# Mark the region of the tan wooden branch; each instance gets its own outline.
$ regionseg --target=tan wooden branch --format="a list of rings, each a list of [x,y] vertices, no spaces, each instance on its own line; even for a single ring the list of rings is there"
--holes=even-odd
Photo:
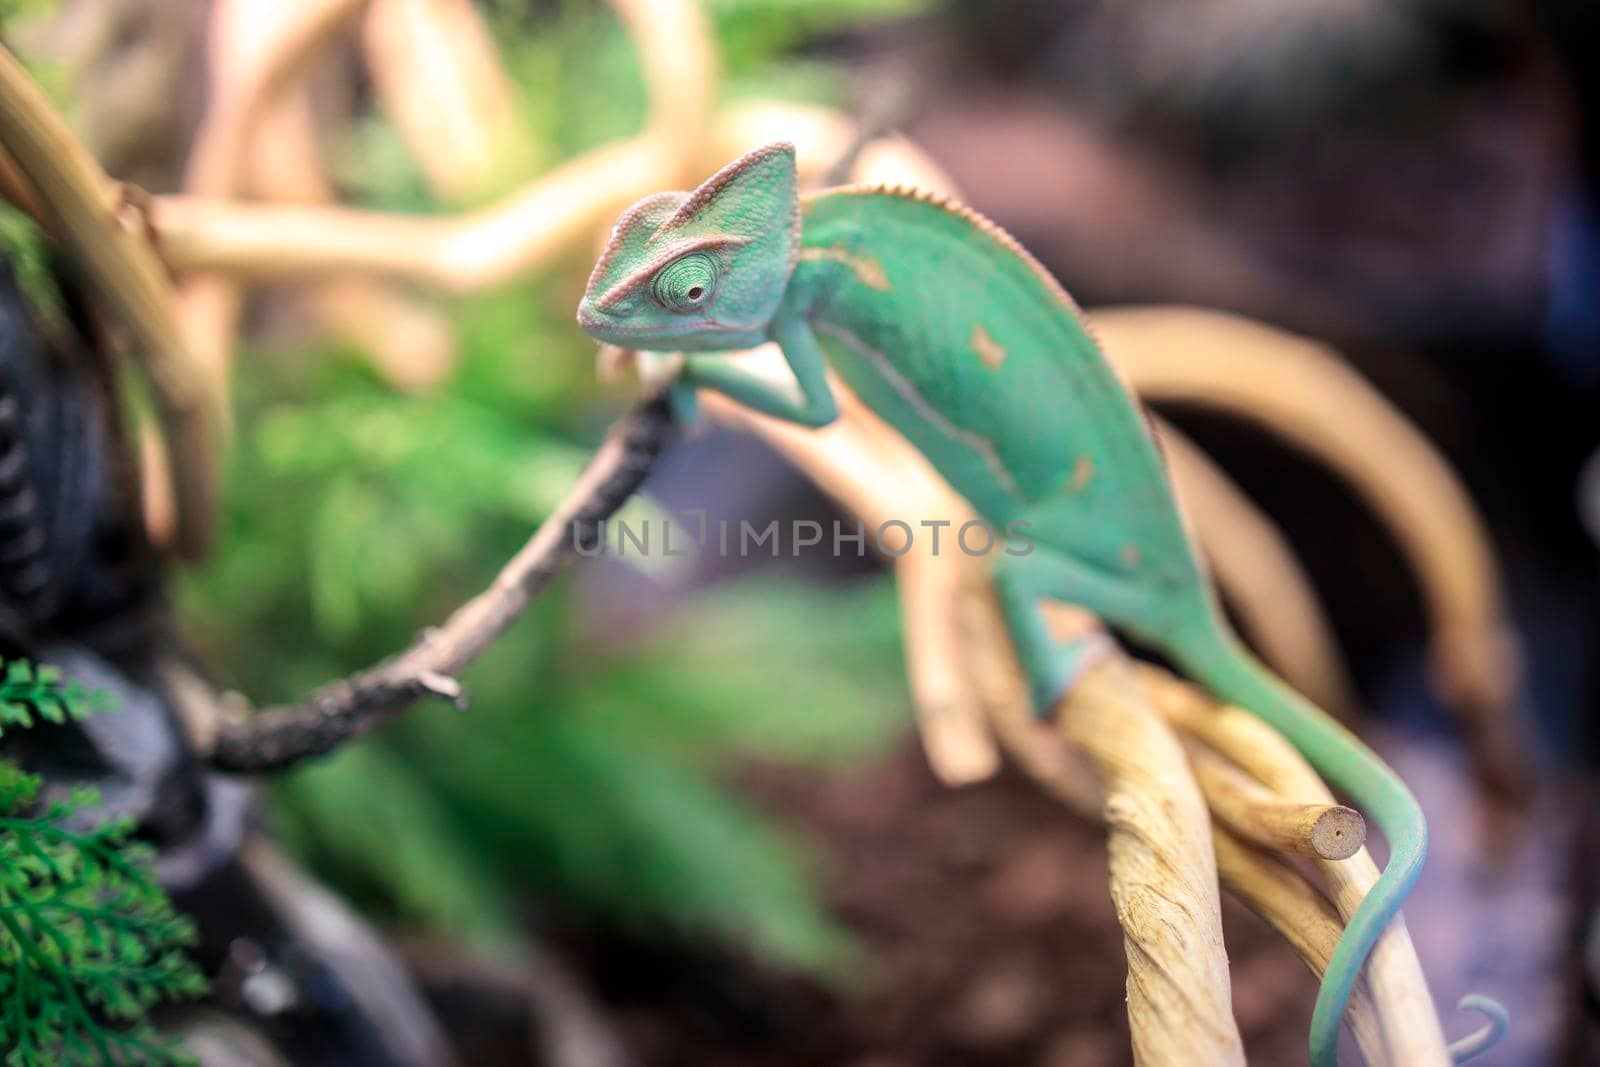
[[[720,111],[700,165],[708,170],[763,144],[786,139],[796,145],[797,164],[803,186],[818,188],[844,155],[855,154],[849,175],[850,182],[869,184],[901,184],[958,197],[960,192],[950,175],[914,143],[899,135],[887,135],[858,145],[859,122],[836,109],[791,103],[754,100],[731,104]]]
[[[1336,861],[1351,857],[1365,842],[1365,822],[1358,812],[1337,804],[1306,804],[1284,801],[1221,758],[1202,748],[1190,753],[1191,763],[1215,817],[1241,838],[1271,850]]]
[[[757,414],[717,394],[702,391],[699,401],[708,415],[720,422],[756,433],[800,467],[817,485],[874,529],[891,518],[914,524],[949,519],[954,530],[971,515],[926,462],[868,412],[847,389],[837,388],[842,418],[818,432]],[[968,682],[958,667],[962,638],[952,606],[957,602],[962,564],[959,552],[934,555],[928,538],[914,538],[909,551],[896,559],[908,669],[925,749],[934,770],[946,783],[959,784],[987,778],[999,768],[998,753],[985,728]],[[781,366],[771,349],[745,357],[754,363],[762,358],[775,373]]]
[[[972,514],[921,457],[863,407],[849,390],[835,383],[842,416],[830,426],[817,432],[754,413],[718,394],[702,391],[699,401],[708,415],[720,422],[754,432],[796,464],[815,483],[873,530],[892,518],[909,523],[946,520],[957,530]],[[894,561],[900,592],[908,673],[925,749],[934,772],[948,784],[962,784],[991,776],[999,767],[998,752],[988,733],[968,680],[958,666],[963,639],[954,606],[958,601],[964,557],[948,550],[934,557],[929,538],[914,538],[909,550]],[[780,374],[782,363],[771,348],[741,357]]]
[[[456,365],[456,340],[447,317],[417,297],[382,279],[349,275],[304,288],[296,294],[308,303],[319,326],[367,354],[380,374],[397,389],[424,390],[445,378]],[[251,145],[251,191],[267,200],[318,203],[333,201],[335,190],[325,173],[318,142],[309,87],[302,83],[291,86],[264,118]]]
[[[216,271],[253,279],[318,277],[331,273],[375,273],[455,292],[475,292],[517,278],[611,222],[616,211],[636,197],[684,182],[693,173],[713,169],[762,138],[790,137],[802,146],[799,158],[804,175],[816,173],[850,141],[849,120],[827,109],[756,103],[733,106],[708,128],[714,73],[703,13],[687,0],[655,4],[631,0],[617,4],[640,47],[652,100],[651,124],[643,137],[607,146],[555,168],[550,174],[480,210],[445,216],[404,216],[343,207],[247,204],[203,196],[156,197],[149,222],[163,258],[174,272]],[[901,139],[889,138],[865,147],[856,174],[863,180],[902,180],[941,190],[950,186],[942,171]]]
[[[1101,762],[1084,760],[1082,746],[1065,744],[1068,735],[1033,715],[1026,686],[1007,640],[988,580],[979,568],[967,567],[962,595],[964,673],[974,681],[985,712],[1007,755],[1039,785],[1085,818],[1099,819],[1106,802],[1107,779]],[[1222,885],[1280,932],[1320,976],[1343,929],[1333,908],[1309,883],[1266,853],[1238,841],[1216,822],[1218,801],[1207,789],[1206,775],[1195,777],[1213,817],[1210,828],[1218,876]],[[1349,1022],[1372,1067],[1388,1063],[1376,1008],[1362,985],[1353,999]],[[1056,631],[1064,638],[1098,631],[1098,621],[1079,609],[1063,606],[1055,613]],[[1177,734],[1194,768],[1197,753],[1215,762],[1221,758],[1192,735]],[[1068,698],[1058,713],[1063,716],[1079,707],[1088,694]],[[1142,749],[1135,747],[1129,759],[1149,758]],[[1080,724],[1092,732],[1096,725],[1091,719]],[[1099,743],[1092,735],[1084,739],[1091,746]]]
[[[985,714],[1008,755],[1040,785],[1075,810],[1093,818],[1104,789],[1101,777],[1053,739],[1053,733],[1033,715],[1024,681],[1003,630],[988,579],[976,568],[968,568],[961,609],[964,620],[964,674],[975,681]],[[1282,933],[1320,976],[1343,928],[1331,906],[1308,882],[1266,854],[1233,838],[1217,821],[1232,799],[1217,795],[1215,777],[1200,773],[1195,777],[1213,817],[1214,849],[1221,883]],[[1373,1065],[1409,1063],[1389,1058],[1390,1046],[1422,1053],[1417,1063],[1438,1064],[1432,1052],[1443,1052],[1442,1038],[1435,1049],[1429,1043],[1438,1032],[1438,1021],[1389,1008],[1380,1015],[1366,990],[1359,986],[1347,1018],[1368,1060]],[[1214,762],[1233,758],[1252,735],[1197,734],[1188,729],[1190,719],[1177,713],[1171,693],[1156,690],[1154,705],[1180,737],[1193,765],[1197,754]],[[1052,608],[1052,627],[1062,639],[1096,631],[1099,624],[1091,615],[1068,604]],[[1285,782],[1299,784],[1294,772],[1306,766],[1299,756],[1280,742],[1264,752],[1250,752],[1253,767],[1282,760],[1289,769],[1281,772]],[[1380,964],[1392,974],[1385,985],[1399,989],[1413,979],[1419,984],[1421,1003],[1430,1003],[1413,953],[1411,969],[1393,955]],[[1279,805],[1302,794],[1272,794],[1269,800],[1254,792],[1244,799],[1248,805]],[[1169,676],[1152,668],[1145,668],[1147,686]],[[1212,705],[1189,689],[1196,703],[1189,710]],[[1411,988],[1404,1003],[1417,1004],[1417,988]]]
[[[649,105],[646,135],[654,140],[676,182],[698,173],[694,158],[710,134],[719,73],[712,29],[705,5],[697,0],[610,0],[638,49]],[[651,193],[675,185],[675,181],[647,188]]]
[[[1113,649],[1104,660],[1090,667],[1062,700],[1051,724],[1037,720],[982,562],[964,557],[940,561],[959,574],[960,669],[1006,750],[1038,783],[1079,813],[1104,822],[1109,830],[1112,897],[1123,929],[1129,967],[1127,985],[1135,1063],[1184,1065],[1244,1063],[1232,1009],[1209,815],[1178,738],[1143,693],[1127,659]],[[1099,624],[1085,612],[1064,615],[1073,634],[1097,633]]]
[[[1189,513],[1200,550],[1211,567],[1219,587],[1245,633],[1264,659],[1319,705],[1349,716],[1358,705],[1339,646],[1316,592],[1287,539],[1269,517],[1210,458],[1177,429],[1159,418],[1155,419],[1180,500]]]
[[[128,328],[130,352],[148,380],[167,449],[171,452],[177,527],[174,547],[185,557],[199,557],[211,542],[216,506],[216,425],[222,406],[181,335],[167,278],[143,233],[122,223],[115,187],[53,109],[48,100],[9,51],[0,48],[0,143],[37,197],[37,207],[49,217],[48,229],[58,234],[79,261],[116,322]]]
[[[1525,751],[1514,715],[1520,675],[1516,642],[1501,600],[1501,575],[1491,539],[1467,491],[1443,457],[1391,404],[1326,346],[1238,317],[1197,308],[1102,308],[1093,316],[1098,335],[1141,395],[1154,400],[1188,402],[1228,412],[1259,425],[1311,455],[1351,485],[1389,528],[1420,582],[1432,623],[1432,668],[1443,695],[1465,714],[1481,764],[1499,785],[1514,787],[1525,778]]]
[[[1307,803],[1333,804],[1331,791],[1287,742],[1267,725],[1240,709],[1215,705],[1203,692],[1152,667],[1144,672],[1147,688],[1159,708],[1181,729],[1205,742],[1280,796]],[[1379,940],[1368,961],[1366,974],[1384,1022],[1391,1063],[1445,1066],[1449,1061],[1437,1015],[1402,916],[1397,918]],[[1342,861],[1317,860],[1317,866],[1327,882],[1339,912],[1348,918],[1378,879],[1378,867],[1365,849]]]
[[[484,209],[450,216],[402,216],[343,207],[241,204],[200,197],[157,198],[150,219],[162,256],[175,271],[216,271],[257,279],[367,273],[407,280],[453,292],[476,292],[521,277],[565,251],[585,246],[626,204],[650,192],[682,185],[690,179],[709,113],[716,71],[704,12],[690,0],[617,0],[616,6],[640,50],[651,101],[650,125],[640,137],[603,147],[570,161]]]
[[[1344,928],[1337,914],[1322,895],[1301,876],[1268,854],[1234,837],[1227,829],[1213,824],[1213,846],[1223,887],[1266,921],[1285,938],[1319,979],[1325,972]],[[1355,984],[1346,1018],[1369,1067],[1381,1067],[1389,1061],[1378,1012],[1368,984],[1364,979]]]
[[[251,0],[221,0],[211,13],[209,46],[212,60],[210,97],[187,162],[184,189],[198,195],[233,197],[244,187],[249,143],[260,124],[284,90],[307,70],[333,36],[352,23],[369,0],[306,0],[288,5]]]
[[[1241,841],[1216,822],[1213,811],[1212,844],[1220,884],[1282,935],[1318,978],[1323,974],[1344,927],[1326,898],[1303,877],[1264,851]],[[1104,799],[1104,786],[1095,770],[1048,728],[1030,715],[1002,716],[994,724],[1008,756],[1045,790],[1084,818],[1099,819]],[[1379,1067],[1390,1062],[1376,1007],[1365,979],[1354,990],[1347,1020],[1370,1067]],[[1191,737],[1184,740],[1191,752],[1197,744]]]
[[[286,6],[274,0],[220,0],[212,6],[208,48],[210,60],[209,98],[189,156],[184,182],[185,194],[230,199],[243,194],[251,144],[259,128],[290,84],[310,66],[333,36],[352,22],[368,0],[313,0]],[[236,279],[214,274],[183,280],[180,290],[180,311],[188,342],[212,380],[211,387],[224,396],[244,292]]]
[[[1149,705],[1125,663],[1115,657],[1088,669],[1056,710],[1062,732],[1093,758],[1105,782],[1104,820],[1108,825],[1112,897],[1123,931],[1128,960],[1127,994],[1135,1063],[1150,1065],[1244,1064],[1242,1045],[1232,1014],[1227,958],[1222,937],[1216,868],[1206,807],[1175,737]]]
[[[469,0],[373,0],[362,27],[363,51],[381,108],[402,136],[433,194],[445,202],[468,203],[530,169],[536,149],[525,127],[519,95],[504,67],[479,7]]]

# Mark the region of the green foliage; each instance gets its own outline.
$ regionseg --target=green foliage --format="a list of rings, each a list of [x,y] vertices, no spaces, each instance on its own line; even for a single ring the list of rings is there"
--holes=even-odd
[[[564,642],[530,664],[522,642],[498,651],[471,678],[474,705],[465,717],[439,709],[404,719],[380,737],[296,774],[279,793],[278,828],[296,847],[371,907],[493,944],[517,937],[508,902],[516,886],[531,886],[583,912],[642,926],[669,925],[746,941],[778,960],[823,972],[846,959],[846,940],[811,898],[812,855],[715,782],[715,769],[734,755],[836,763],[872,750],[903,724],[903,697],[896,688],[893,604],[884,587],[804,594],[784,583],[716,593],[674,619],[674,634],[589,662]],[[835,624],[810,629],[803,621],[827,622],[838,611],[866,624],[847,633]]]
[[[514,650],[499,654],[473,686],[481,702],[466,722],[447,713],[405,724],[393,742],[470,843],[514,883],[541,885],[573,906],[639,925],[671,925],[742,940],[788,964],[826,972],[845,959],[845,939],[812,898],[813,857],[804,845],[778,830],[716,781],[716,771],[734,756],[837,765],[875,750],[905,725],[893,596],[881,581],[853,590],[807,590],[787,582],[761,580],[708,594],[645,643],[596,658],[564,641],[530,671],[519,668]],[[543,690],[542,699],[530,699],[529,677]]]
[[[5,663],[0,681],[0,724],[24,727],[33,726],[38,719],[58,724],[109,708],[109,697],[102,691],[88,689],[79,682],[63,679],[59,670],[47,665],[36,666],[28,661],[17,659]]]
[[[565,0],[554,5],[553,16],[534,20],[502,18],[497,37],[507,68],[519,89],[528,128],[559,158],[638,131],[644,123],[648,104],[632,44],[615,14],[607,6]]]
[[[46,239],[32,218],[9,202],[0,200],[0,257],[9,262],[23,292],[36,312],[45,317],[59,317],[62,312],[63,300],[51,269]]]
[[[60,0],[0,0],[0,26],[9,29],[22,22],[34,22],[55,14],[60,5]]]
[[[515,944],[520,938],[508,884],[491,868],[491,858],[476,853],[427,784],[385,738],[347,747],[331,760],[302,769],[273,793],[275,827],[284,844],[334,880],[350,897],[383,915],[463,937],[479,945]],[[458,722],[441,724],[447,728],[467,725]]]
[[[432,206],[423,176],[400,133],[389,121],[376,115],[358,117],[352,130],[344,135],[331,162],[331,168],[339,184],[363,203],[388,210],[421,212]]]
[[[732,75],[771,78],[773,65],[791,61],[785,54],[815,37],[920,14],[930,8],[929,0],[710,0],[711,11],[727,68]]]
[[[147,1022],[147,1012],[157,1001],[201,996],[207,985],[184,951],[196,938],[192,922],[177,913],[149,872],[150,849],[128,840],[133,827],[128,820],[109,820],[90,830],[78,829],[80,811],[99,803],[93,792],[81,791],[66,799],[40,800],[41,779],[0,760],[0,1052],[7,1067],[38,1067],[43,1064],[174,1064],[186,1061],[175,1043],[158,1038]],[[104,699],[61,681],[54,671],[10,663],[3,686],[5,715],[12,724],[31,725],[34,714],[54,722],[104,706]]]

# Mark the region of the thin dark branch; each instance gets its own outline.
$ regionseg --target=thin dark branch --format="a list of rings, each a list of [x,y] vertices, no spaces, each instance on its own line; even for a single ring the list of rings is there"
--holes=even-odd
[[[279,770],[305,759],[325,754],[425,695],[464,703],[464,695],[454,676],[481,655],[518,617],[578,550],[589,551],[598,545],[602,522],[616,511],[643,482],[664,446],[672,422],[664,399],[654,397],[641,400],[611,431],[566,499],[501,571],[489,587],[456,610],[441,627],[424,632],[407,650],[355,675],[324,686],[301,705],[270,708],[223,722],[208,761],[217,769],[240,772]]]

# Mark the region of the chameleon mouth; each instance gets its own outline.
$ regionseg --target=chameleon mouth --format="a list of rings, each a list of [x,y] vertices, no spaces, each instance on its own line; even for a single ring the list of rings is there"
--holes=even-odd
[[[579,326],[587,333],[603,340],[635,338],[647,335],[658,337],[664,337],[663,331],[656,327],[634,326],[606,321],[602,318],[580,312],[578,319]]]
[[[578,307],[577,322],[584,332],[604,340],[639,338],[645,336],[659,338],[663,341],[670,341],[674,335],[672,331],[657,324],[637,325],[606,320],[602,314],[595,313],[586,301]],[[749,332],[750,328],[736,324],[703,320],[681,331],[682,335],[711,334],[741,334]]]
[[[592,333],[598,330],[607,330],[612,326],[606,322],[592,310],[589,299],[587,297],[580,302],[578,307],[576,317],[578,325],[586,332]]]

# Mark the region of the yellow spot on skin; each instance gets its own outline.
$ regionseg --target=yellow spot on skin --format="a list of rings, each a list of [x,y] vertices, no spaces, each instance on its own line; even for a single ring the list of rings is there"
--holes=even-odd
[[[1130,543],[1123,546],[1120,553],[1123,564],[1130,569],[1137,568],[1142,560],[1142,554],[1136,545]]]
[[[836,261],[849,268],[861,283],[869,288],[887,292],[892,286],[881,264],[876,260],[866,257],[853,255],[841,246],[832,246],[824,248],[803,248],[798,257],[803,261]]]
[[[969,342],[987,367],[992,370],[998,369],[1007,356],[1007,351],[989,335],[980,323],[974,327]]]
[[[1068,486],[1069,492],[1078,493],[1086,487],[1094,475],[1094,463],[1087,455],[1079,455],[1076,460],[1072,470]]]

